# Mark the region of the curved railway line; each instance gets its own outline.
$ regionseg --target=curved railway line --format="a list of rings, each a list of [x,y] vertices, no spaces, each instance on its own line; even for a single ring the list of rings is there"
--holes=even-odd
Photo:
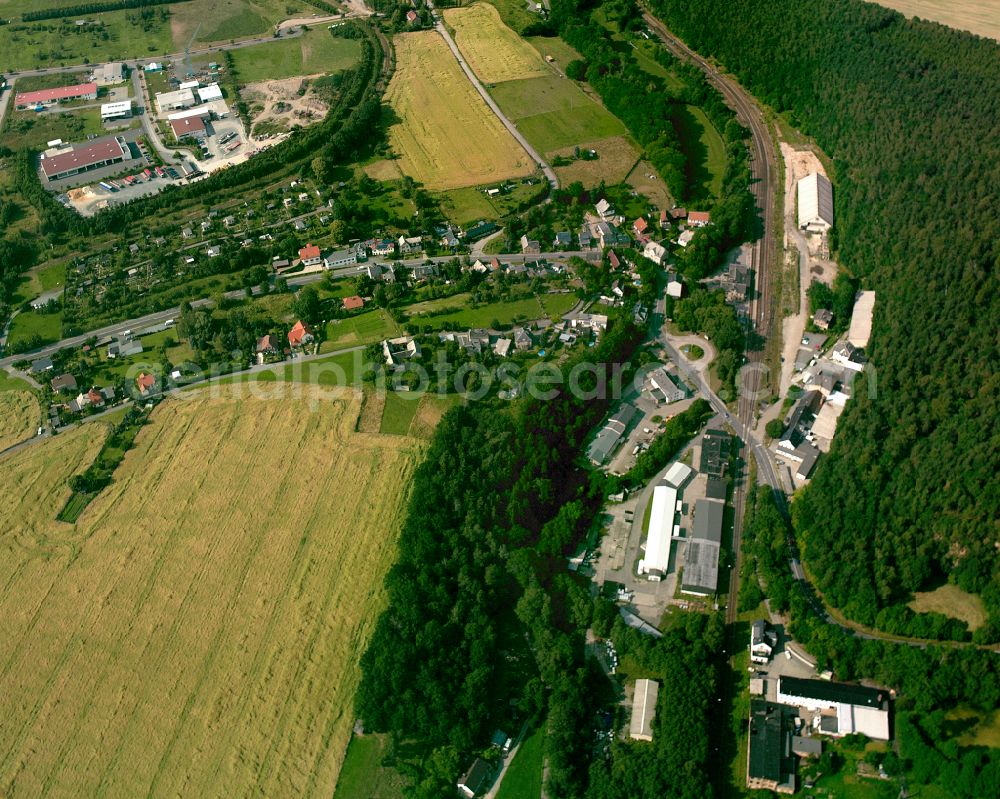
[[[767,386],[763,344],[769,336],[775,320],[776,306],[773,285],[777,246],[775,229],[776,199],[774,188],[778,175],[776,149],[770,130],[756,101],[737,81],[722,73],[709,61],[691,49],[667,29],[661,21],[644,10],[644,21],[671,53],[698,66],[735,112],[739,121],[750,130],[751,187],[763,225],[763,235],[752,243],[752,267],[755,271],[757,292],[750,304],[750,315],[747,326],[747,363],[742,373],[736,415],[724,414],[756,462],[760,477],[774,491],[783,512],[787,514],[784,491],[773,462],[762,442],[754,438],[752,431],[761,392],[771,393]],[[1000,653],[997,645],[977,645],[970,642],[934,641],[901,637],[870,630],[831,615],[815,587],[811,584],[799,561],[797,543],[789,533],[789,566],[794,578],[816,614],[827,623],[835,625],[856,637],[922,648],[932,645],[958,648],[972,646]],[[737,612],[741,554],[740,550],[747,486],[745,481],[735,483],[733,495],[734,515],[733,539],[734,561],[730,576],[726,614],[727,625],[731,635]],[[725,409],[720,399],[706,386],[709,397],[717,411]],[[729,648],[731,653],[734,642],[731,638]]]

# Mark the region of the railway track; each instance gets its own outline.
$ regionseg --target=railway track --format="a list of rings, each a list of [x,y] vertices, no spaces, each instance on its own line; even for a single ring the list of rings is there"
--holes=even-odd
[[[757,340],[766,341],[774,321],[773,276],[775,253],[775,202],[774,189],[777,172],[774,144],[762,114],[752,97],[737,83],[721,73],[707,60],[690,49],[651,14],[644,13],[645,22],[672,54],[699,67],[737,115],[738,120],[750,131],[751,187],[763,224],[763,235],[752,243],[751,264],[755,274],[757,291],[750,303],[750,314],[746,324],[748,368],[743,369],[737,405],[738,432],[746,447],[748,456],[752,451],[758,459],[767,459],[766,453],[754,446],[752,431],[760,392],[766,385],[763,366],[764,350],[753,345]],[[735,514],[733,536],[734,566],[731,572],[726,613],[727,624],[735,622],[738,602],[740,551],[747,485],[744,481],[735,484],[733,498]],[[773,488],[781,489],[776,475],[771,468],[763,468],[762,473]]]

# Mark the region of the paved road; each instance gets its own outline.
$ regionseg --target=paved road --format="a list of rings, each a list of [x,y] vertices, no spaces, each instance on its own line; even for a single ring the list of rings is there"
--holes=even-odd
[[[775,256],[774,193],[777,170],[774,144],[760,110],[751,95],[736,82],[720,73],[707,61],[692,51],[653,16],[646,12],[644,21],[674,55],[698,66],[751,133],[750,148],[751,187],[763,222],[763,236],[752,243],[752,266],[756,273],[757,295],[752,301],[747,333],[749,345],[756,335],[765,340],[770,333],[773,319],[772,294],[772,271]],[[753,422],[757,411],[758,393],[763,389],[762,368],[751,368],[744,371],[735,418],[709,390],[713,407],[724,415],[758,462],[759,472],[772,487],[781,490],[769,453],[752,434]],[[734,623],[737,614],[742,529],[747,489],[746,480],[738,480],[734,486],[733,501],[735,513],[733,540],[735,564],[731,572],[727,606],[727,622]],[[750,367],[763,364],[764,350],[748,346],[747,351]],[[705,386],[699,374],[698,383]]]
[[[750,334],[756,332],[764,341],[771,334],[775,315],[771,269],[775,266],[775,213],[776,149],[771,137],[771,131],[753,97],[733,79],[720,73],[712,64],[691,50],[652,15],[644,13],[645,22],[675,55],[698,66],[736,112],[739,119],[751,132],[751,172],[755,182],[752,186],[764,224],[764,236],[753,243],[753,266],[756,270],[758,294],[751,302]],[[761,393],[767,393],[762,369],[753,367],[763,365],[763,349],[748,349],[749,369],[744,370],[736,416],[732,415],[701,377],[686,367],[685,360],[667,344],[667,350],[678,365],[695,382],[717,412],[722,413],[744,443],[757,465],[759,478],[774,491],[782,511],[788,514],[784,492],[771,454],[753,432],[754,421]],[[788,543],[790,552],[789,566],[793,576],[818,616],[828,623],[836,625],[855,637],[881,640],[926,649],[927,641],[893,636],[866,630],[848,620],[833,618],[801,566],[796,542],[790,533]],[[746,484],[736,483],[733,499],[736,512],[733,543],[736,564],[732,570],[727,609],[727,622],[731,624],[735,619],[738,603],[740,544],[746,496]],[[946,646],[971,646],[971,643],[934,642]],[[985,646],[980,648],[1000,651],[1000,647]]]
[[[180,312],[179,306],[167,309],[102,327],[76,336],[72,336],[29,353],[20,353],[0,358],[0,368],[6,368],[18,361],[51,355],[64,348],[82,346],[90,337],[99,339],[120,334],[127,330],[138,331],[161,325],[167,320],[176,318]],[[594,252],[569,252],[545,253],[535,256],[527,256],[519,254],[500,255],[496,256],[501,263],[518,264],[537,260],[560,261],[572,257],[593,258]],[[287,282],[290,287],[297,287],[322,280],[331,272],[324,271],[289,277]],[[453,260],[454,256],[439,256],[432,258],[419,258],[399,260],[392,263],[409,267],[419,265],[429,261],[438,264]],[[364,271],[366,264],[332,271],[336,277],[352,276]],[[193,308],[212,307],[213,299],[205,298],[191,302]],[[226,298],[239,299],[246,295],[242,288],[224,293]],[[261,294],[260,286],[253,289],[255,295]]]
[[[518,141],[533,160],[539,165],[549,181],[553,189],[559,189],[558,177],[552,168],[530,144],[511,121],[505,115],[486,90],[463,58],[453,38],[431,5],[432,11],[436,19],[435,28],[445,40],[462,69],[470,81],[487,104],[514,138]]]
[[[282,31],[281,39],[294,38],[303,34],[302,26],[370,16],[371,11],[355,12],[340,16],[331,16],[308,19],[290,19],[278,23],[275,28]],[[214,44],[189,50],[190,56],[196,56],[243,48],[273,41],[277,38],[270,34],[229,42]],[[13,83],[19,76],[34,76],[72,72],[92,71],[95,64],[76,64],[74,65],[56,66],[25,70],[11,70],[6,73],[9,82]],[[152,61],[178,61],[186,58],[188,54],[182,51],[161,56],[146,56],[121,59],[122,63],[133,69],[138,65]]]

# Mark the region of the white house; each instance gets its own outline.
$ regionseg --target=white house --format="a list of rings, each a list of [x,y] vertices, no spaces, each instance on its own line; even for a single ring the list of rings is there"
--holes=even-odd
[[[654,241],[649,241],[645,246],[643,252],[644,256],[658,265],[662,265],[666,254],[666,249],[660,244]]]
[[[299,249],[298,254],[301,261],[302,265],[308,267],[318,265],[322,262],[321,250],[318,246],[309,243],[304,247]]]

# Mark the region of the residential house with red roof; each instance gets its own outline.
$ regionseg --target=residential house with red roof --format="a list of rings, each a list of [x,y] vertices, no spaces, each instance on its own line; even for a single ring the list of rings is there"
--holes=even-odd
[[[703,227],[711,223],[710,212],[696,211],[691,211],[688,213],[687,220],[689,225],[697,227]]]
[[[289,332],[287,337],[290,347],[300,347],[312,342],[314,340],[314,336],[310,328],[299,319]]]
[[[149,396],[155,392],[156,386],[156,379],[154,375],[141,372],[136,379],[136,384],[140,394],[143,396]]]
[[[362,297],[355,295],[353,296],[345,297],[343,300],[343,308],[348,311],[361,309],[364,305],[364,301]]]
[[[318,246],[309,243],[298,251],[299,257],[303,266],[311,266],[318,265],[322,260],[321,252]]]

